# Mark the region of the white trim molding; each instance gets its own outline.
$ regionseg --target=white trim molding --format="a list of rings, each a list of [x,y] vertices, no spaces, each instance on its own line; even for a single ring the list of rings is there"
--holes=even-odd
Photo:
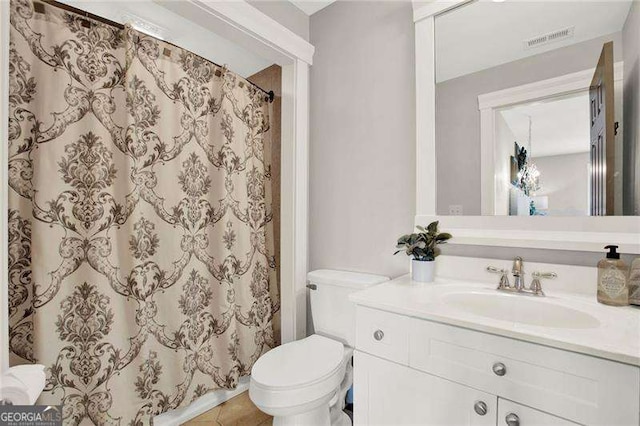
[[[434,23],[433,19],[425,19],[415,25],[415,40],[416,92],[423,96],[416,96],[416,211],[420,214],[436,214],[436,186],[435,99],[435,69],[434,65],[435,59],[435,51],[433,43],[419,43],[418,40],[433,40],[435,33]]]
[[[484,94],[478,96],[478,104],[480,110],[491,108],[498,108],[547,98],[555,96],[562,95],[588,90],[594,74],[595,68],[585,70],[531,83]],[[616,62],[614,65],[614,81],[620,81],[623,79],[623,62]]]
[[[428,19],[457,7],[463,4],[474,1],[475,0],[433,0],[425,2],[425,1],[414,0],[412,3],[413,9],[413,18],[414,22],[418,22],[424,19]]]
[[[272,60],[281,65],[289,63],[294,59],[304,61],[311,66],[315,48],[311,44],[276,21],[243,0],[228,1],[210,0],[154,0],[155,2],[205,28],[209,29],[243,47]]]
[[[596,219],[598,220],[581,221],[574,217],[534,216],[530,217],[514,216],[416,216],[416,224],[424,225],[436,220],[440,222],[442,229],[452,234],[450,244],[511,247],[596,252],[602,252],[605,244],[618,244],[620,253],[640,254],[640,219],[632,216],[607,216],[585,219]]]
[[[471,0],[436,0],[428,2],[414,1],[412,4],[413,10],[415,38],[416,96],[416,211],[418,215],[436,215],[436,161],[435,106],[435,15],[447,11]]]
[[[502,108],[523,103],[588,91],[595,69],[585,70],[485,94],[479,95],[478,100],[480,115],[481,159],[481,209],[482,215],[502,214],[501,212],[506,211],[508,200],[503,197],[496,197],[496,189],[502,184],[499,180],[505,177],[496,171],[495,123],[497,111]],[[617,84],[623,81],[623,62],[616,62],[614,68],[614,80]]]
[[[281,336],[283,344],[306,336],[306,275],[308,271],[308,148],[309,66],[304,61],[298,60],[291,64],[283,66],[282,107],[281,191]]]

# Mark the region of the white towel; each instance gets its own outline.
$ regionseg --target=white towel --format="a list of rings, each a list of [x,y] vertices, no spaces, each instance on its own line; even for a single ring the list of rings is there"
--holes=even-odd
[[[22,365],[9,368],[4,374],[0,375],[0,400],[16,405],[33,405],[43,390],[45,385],[46,376],[44,372],[44,366],[39,364],[34,364],[30,365]]]

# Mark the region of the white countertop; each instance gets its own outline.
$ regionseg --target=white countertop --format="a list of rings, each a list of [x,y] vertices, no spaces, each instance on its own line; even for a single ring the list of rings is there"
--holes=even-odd
[[[640,307],[611,307],[596,302],[595,298],[571,293],[547,292],[546,296],[541,298],[515,294],[507,296],[514,298],[533,298],[540,302],[558,305],[584,312],[597,319],[600,325],[589,328],[560,328],[527,324],[519,322],[505,321],[474,314],[445,302],[446,296],[453,293],[476,293],[503,296],[508,293],[495,291],[495,285],[458,280],[438,279],[433,283],[421,283],[413,282],[408,275],[352,294],[350,298],[356,304],[408,316],[452,325],[512,338],[603,358],[633,365],[640,366]]]

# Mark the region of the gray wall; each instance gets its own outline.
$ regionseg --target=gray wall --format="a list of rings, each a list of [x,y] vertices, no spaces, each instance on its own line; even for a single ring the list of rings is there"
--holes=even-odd
[[[626,215],[640,215],[640,2],[634,1],[630,12],[623,28],[624,83],[623,90],[624,95],[623,106],[623,140],[623,163],[624,176],[623,181],[624,201],[623,210]]]
[[[588,167],[590,160],[590,152],[585,152],[532,158],[540,173],[542,189],[536,192],[536,196],[548,196],[549,210],[549,215],[582,216],[589,216],[589,198],[588,194],[590,177]]]
[[[288,1],[254,0],[249,0],[248,3],[278,22],[307,41],[309,40],[309,17],[301,10]]]
[[[394,277],[408,272],[407,256],[392,256],[397,237],[412,230],[415,211],[415,91],[412,7],[410,2],[337,2],[311,16],[310,39],[316,49],[310,79],[310,269],[329,268],[376,273]]]
[[[603,43],[613,40],[615,61],[622,59],[622,39],[621,32],[548,52],[436,84],[436,144],[437,166],[437,214],[448,215],[449,204],[463,205],[464,215],[481,215],[480,158],[480,114],[478,108],[478,95],[529,83],[595,67],[601,51]]]

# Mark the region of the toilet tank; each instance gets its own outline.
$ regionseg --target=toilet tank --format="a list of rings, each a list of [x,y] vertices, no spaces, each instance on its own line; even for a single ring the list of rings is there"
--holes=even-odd
[[[351,347],[355,347],[355,304],[347,298],[350,294],[389,280],[388,277],[370,274],[325,269],[309,272],[307,276],[310,289],[310,297],[311,315],[315,333],[341,341]]]

